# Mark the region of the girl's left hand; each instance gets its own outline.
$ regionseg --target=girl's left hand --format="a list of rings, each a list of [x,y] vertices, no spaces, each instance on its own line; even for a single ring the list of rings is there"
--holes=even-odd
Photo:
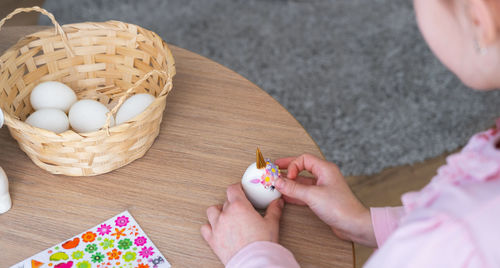
[[[224,265],[241,249],[252,242],[261,241],[268,241],[278,243],[279,237],[279,223],[284,205],[283,199],[274,200],[267,209],[264,218],[257,212],[245,196],[240,183],[231,185],[227,189],[227,201],[222,205],[218,205],[212,206],[207,209],[207,215],[209,223],[201,226],[201,233],[203,237]]]

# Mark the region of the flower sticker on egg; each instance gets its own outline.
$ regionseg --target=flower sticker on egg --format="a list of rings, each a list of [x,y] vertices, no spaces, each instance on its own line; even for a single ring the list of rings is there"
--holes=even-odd
[[[266,159],[266,164],[265,173],[262,174],[260,178],[250,180],[251,183],[256,184],[260,184],[264,186],[264,188],[273,191],[275,190],[274,182],[280,177],[280,171],[278,167],[274,164],[270,163],[270,159]]]
[[[256,156],[257,161],[249,166],[242,177],[242,187],[249,201],[257,208],[264,209],[274,200],[281,197],[281,193],[274,186],[277,179],[280,178],[280,171],[277,165],[271,163],[269,159],[264,159],[259,149],[257,149]]]

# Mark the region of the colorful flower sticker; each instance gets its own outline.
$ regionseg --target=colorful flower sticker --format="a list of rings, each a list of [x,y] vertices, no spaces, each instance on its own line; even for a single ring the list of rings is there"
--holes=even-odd
[[[269,190],[274,191],[275,187],[274,186],[274,182],[280,177],[281,177],[280,171],[277,165],[270,163],[269,159],[266,159],[266,166],[265,171],[260,178],[261,179],[257,178],[251,180],[250,182],[254,184],[260,184],[264,186],[264,188]]]
[[[105,238],[100,244],[103,249],[113,248],[114,246],[114,241],[112,238],[111,240],[107,238]]]
[[[86,252],[91,253],[95,252],[98,249],[96,244],[88,244],[85,249]]]
[[[147,238],[144,237],[144,236],[141,236],[137,237],[134,241],[135,245],[140,246],[142,246],[147,243]]]
[[[100,263],[104,261],[105,259],[105,255],[101,254],[103,253],[98,252],[93,255],[92,255],[91,259],[92,257],[92,262],[95,263]]]
[[[129,228],[126,230],[131,231],[127,234],[137,236],[139,235],[139,228],[138,230],[137,226],[134,225],[134,226],[127,227]]]
[[[128,217],[124,216],[119,216],[121,217],[118,217],[115,221],[116,226],[121,227],[125,227],[129,222],[129,221]]]
[[[119,258],[122,253],[123,252],[116,250],[118,249],[114,249],[110,252],[107,252],[108,259],[111,260],[115,260],[119,259]]]
[[[124,254],[122,258],[123,258],[125,262],[130,262],[135,260],[136,258],[136,254],[135,252],[131,252],[129,251]]]
[[[101,224],[97,229],[98,234],[102,236],[110,233],[112,228],[110,225],[105,224]]]
[[[78,260],[84,257],[84,252],[82,251],[76,251],[72,253],[72,258],[76,260]],[[89,246],[88,244],[87,246]]]
[[[83,241],[89,243],[89,242],[93,242],[95,240],[96,236],[96,234],[90,231],[87,232],[82,235],[82,237]]]
[[[87,261],[81,261],[83,262],[78,262],[76,265],[77,268],[92,268],[91,264]]]
[[[141,257],[146,258],[153,255],[154,254],[153,249],[154,248],[150,247],[144,246],[146,247],[143,247],[139,253]]]
[[[118,242],[118,248],[123,250],[127,250],[128,249],[133,245],[132,241],[130,239],[126,238],[127,239],[123,239]]]
[[[40,267],[57,268],[110,268],[114,267],[121,268],[171,268],[170,264],[147,236],[132,216],[126,211],[103,222],[96,226],[51,247],[21,262],[14,267],[34,267],[42,263]]]
[[[116,237],[117,241],[121,236],[126,236],[126,234],[124,234],[125,228],[124,228],[120,230],[117,228],[115,228],[115,233],[112,233],[111,235]]]

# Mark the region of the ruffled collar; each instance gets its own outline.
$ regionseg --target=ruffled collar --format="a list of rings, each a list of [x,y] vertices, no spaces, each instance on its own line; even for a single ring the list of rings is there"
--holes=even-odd
[[[407,212],[420,207],[426,207],[433,203],[437,198],[442,188],[442,184],[462,185],[462,184],[483,182],[495,179],[500,179],[500,149],[496,148],[500,140],[500,119],[498,119],[496,127],[477,134],[472,137],[461,152],[448,156],[446,160],[447,164],[439,168],[437,174],[428,185],[418,192],[410,192],[403,195],[402,200]]]

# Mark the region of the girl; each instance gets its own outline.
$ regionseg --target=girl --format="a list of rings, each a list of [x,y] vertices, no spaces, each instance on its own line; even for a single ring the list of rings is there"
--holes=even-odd
[[[340,238],[380,249],[367,261],[366,267],[500,267],[500,251],[498,247],[500,234],[500,121],[497,128],[474,135],[462,151],[447,158],[447,164],[439,169],[431,182],[419,192],[408,193],[402,196],[403,207],[366,209],[353,195],[338,168],[333,164],[308,154],[293,158],[280,159],[275,162],[283,169],[288,169],[287,178],[276,181],[276,188],[283,193],[285,200],[289,203],[309,206]],[[413,0],[420,30],[436,56],[468,86],[477,89],[492,89],[500,87],[500,0]],[[255,211],[243,193],[241,186],[237,184],[228,187],[226,204],[207,208],[208,223],[201,227],[201,234],[223,263],[228,267],[299,267],[293,256],[287,249],[278,244],[279,222],[284,201],[276,200],[268,207],[266,215],[262,217]],[[309,170],[316,178],[310,179],[298,176],[301,170]],[[243,226],[239,222],[248,222]]]

